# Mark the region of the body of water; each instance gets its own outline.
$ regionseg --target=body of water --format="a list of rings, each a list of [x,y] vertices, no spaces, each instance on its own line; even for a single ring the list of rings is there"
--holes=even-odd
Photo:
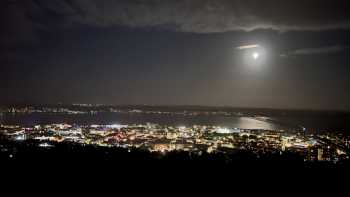
[[[274,130],[287,129],[287,126],[279,125],[278,123],[263,121],[248,117],[243,117],[213,116],[215,115],[207,116],[206,115],[200,116],[167,115],[149,114],[125,113],[100,113],[92,115],[90,114],[80,114],[76,115],[58,114],[34,113],[30,114],[8,114],[3,116],[3,124],[14,124],[27,126],[31,125],[42,124],[65,123],[86,125],[93,124],[137,124],[154,123],[162,125],[181,126],[204,125],[212,125],[232,128],[251,129],[259,129]]]

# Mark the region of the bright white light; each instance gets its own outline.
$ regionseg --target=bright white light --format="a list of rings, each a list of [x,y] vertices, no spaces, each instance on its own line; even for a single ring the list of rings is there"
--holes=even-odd
[[[114,124],[112,125],[106,125],[107,128],[115,129],[119,129],[127,127],[127,125]]]
[[[180,126],[177,128],[181,131],[185,131],[186,130],[186,126]]]
[[[18,136],[17,137],[16,135],[15,140],[20,141],[26,140],[25,139],[25,135],[20,135]]]
[[[46,143],[43,143],[39,144],[39,147],[53,147],[53,145]]]
[[[218,128],[216,131],[216,133],[223,134],[228,134],[232,132],[228,129],[226,128],[225,128]]]
[[[255,60],[259,58],[260,54],[256,52],[255,51],[252,55],[252,56]]]
[[[223,134],[239,133],[241,133],[241,129],[237,128],[230,129],[226,128],[218,128],[216,131],[216,133]]]

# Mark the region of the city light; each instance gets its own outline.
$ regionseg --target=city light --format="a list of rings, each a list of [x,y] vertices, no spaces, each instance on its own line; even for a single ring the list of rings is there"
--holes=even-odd
[[[239,150],[244,150],[256,155],[265,154],[273,154],[277,152],[282,154],[291,152],[304,158],[304,161],[325,161],[338,162],[349,158],[348,151],[350,147],[349,139],[344,136],[330,133],[324,134],[306,134],[304,127],[298,127],[299,131],[290,132],[285,130],[255,129],[233,127],[201,124],[189,125],[178,124],[178,126],[146,122],[147,123],[127,124],[75,124],[60,123],[50,124],[35,124],[32,126],[10,125],[4,124],[0,125],[0,134],[11,140],[21,143],[31,142],[44,149],[46,148],[51,149],[55,148],[57,143],[72,143],[87,146],[91,145],[96,147],[119,148],[130,150],[133,148],[147,150],[150,152],[157,152],[163,155],[173,151],[184,151],[196,154],[202,154],[206,152],[209,154],[224,153],[228,153]],[[189,116],[194,117],[203,115],[208,116],[215,116],[236,117],[238,113],[240,117],[246,115],[242,113],[219,111],[183,111],[179,112],[154,110],[154,111],[130,109],[121,110],[117,109],[110,109],[112,113],[127,113],[132,114],[136,113],[151,114],[160,114],[185,117]],[[46,108],[39,113],[63,113],[70,114],[71,109],[64,110],[57,108],[54,109]],[[11,111],[19,111],[15,113],[38,113],[39,110],[27,107],[23,109],[12,108]],[[260,121],[269,121],[269,117],[261,116],[255,116]],[[95,110],[96,114],[101,111]]]
[[[232,132],[228,129],[226,128],[219,128],[219,130],[218,128],[216,132],[222,134],[227,134]]]
[[[143,147],[147,149],[151,152],[158,152],[164,154],[178,150],[196,153],[213,153],[220,152],[232,149],[233,150],[249,149],[252,153],[259,154],[261,151],[268,155],[268,149],[272,153],[277,151],[281,153],[286,152],[294,152],[304,157],[306,161],[332,161],[337,162],[341,158],[346,158],[347,150],[343,148],[350,146],[340,138],[333,138],[328,135],[324,136],[306,135],[297,133],[293,134],[279,131],[263,130],[255,130],[214,126],[204,125],[182,126],[177,127],[148,123],[146,124],[122,125],[118,124],[108,125],[86,125],[52,124],[29,127],[31,132],[27,133],[23,133],[23,127],[10,125],[12,126],[1,125],[0,132],[12,139],[16,141],[34,140],[38,142],[38,146],[44,148],[54,148],[53,143],[70,142],[85,145],[95,145],[103,147],[117,147],[126,149]]]

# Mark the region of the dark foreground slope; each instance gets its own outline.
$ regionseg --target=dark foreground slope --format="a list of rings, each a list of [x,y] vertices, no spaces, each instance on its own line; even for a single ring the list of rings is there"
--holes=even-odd
[[[37,141],[30,141],[20,142],[5,140],[1,140],[1,146],[0,159],[3,164],[7,164],[12,166],[19,165],[29,165],[36,166],[44,164],[47,166],[58,166],[65,167],[77,165],[82,166],[126,166],[130,167],[151,166],[167,166],[169,167],[174,165],[181,166],[219,166],[222,168],[230,169],[234,167],[249,168],[270,168],[279,169],[298,168],[302,169],[323,168],[336,168],[340,169],[349,167],[349,162],[337,163],[338,164],[323,162],[304,162],[302,157],[291,153],[282,155],[276,154],[266,154],[258,158],[254,155],[247,151],[233,151],[229,153],[219,153],[209,154],[207,153],[197,154],[181,151],[176,151],[168,153],[153,153],[146,150],[138,149],[132,149],[103,147],[91,145],[84,145],[73,143],[58,143],[51,147],[39,147]]]
[[[51,185],[55,182],[59,184],[74,185],[80,182],[103,186],[116,183],[149,185],[153,187],[157,185],[182,184],[190,185],[196,182],[201,183],[231,186],[235,183],[244,184],[266,184],[270,186],[275,184],[286,185],[287,181],[291,184],[298,184],[319,181],[326,184],[331,180],[343,180],[338,177],[349,177],[349,163],[305,163],[302,158],[292,154],[283,156],[277,155],[267,155],[257,158],[249,152],[239,151],[226,154],[219,153],[213,154],[191,154],[187,152],[173,152],[165,154],[153,153],[145,150],[101,147],[89,145],[83,145],[71,143],[59,143],[50,148],[39,147],[37,142],[33,141],[20,142],[8,141],[1,141],[0,164],[1,177],[6,183],[45,184]]]

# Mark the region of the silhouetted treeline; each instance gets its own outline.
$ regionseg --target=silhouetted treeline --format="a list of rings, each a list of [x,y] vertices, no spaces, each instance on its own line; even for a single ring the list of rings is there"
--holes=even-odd
[[[84,145],[73,143],[57,143],[52,147],[47,148],[39,147],[37,141],[18,142],[1,139],[1,147],[0,160],[4,163],[18,165],[18,164],[38,166],[39,165],[51,166],[49,165],[65,167],[70,166],[77,169],[81,165],[103,165],[111,166],[115,165],[122,166],[154,165],[161,166],[188,165],[201,166],[205,165],[207,166],[236,167],[253,168],[274,167],[278,168],[299,167],[303,168],[324,167],[340,168],[347,167],[349,163],[340,163],[336,164],[332,163],[308,162],[304,162],[303,157],[293,153],[279,154],[262,154],[258,156],[249,152],[236,150],[229,153],[218,153],[210,154],[203,152],[200,154],[181,151],[177,151],[166,153],[154,153],[141,149],[131,149],[119,148],[103,147],[91,145]]]

